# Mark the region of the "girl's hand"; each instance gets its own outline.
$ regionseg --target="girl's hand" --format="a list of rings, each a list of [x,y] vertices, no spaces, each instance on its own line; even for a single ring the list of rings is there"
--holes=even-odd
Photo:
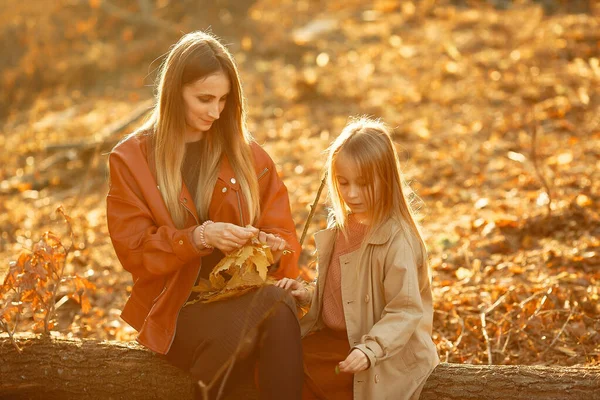
[[[251,227],[242,227],[229,223],[216,222],[204,226],[204,237],[207,244],[216,248],[227,254],[237,249],[246,244],[249,239],[259,233],[258,229]],[[197,244],[201,246],[199,238],[199,227],[194,232],[194,238]]]
[[[274,259],[274,263],[278,262],[283,252],[287,246],[287,242],[283,239],[275,235],[261,231],[258,234],[258,238],[260,242],[266,243],[270,248]]]
[[[339,367],[341,372],[350,373],[356,373],[368,369],[371,363],[365,353],[358,349],[354,349],[348,356],[345,360],[339,363]]]
[[[282,288],[290,292],[290,293],[295,299],[301,305],[309,303],[311,299],[311,295],[307,288],[301,283],[293,279],[287,278],[283,278],[276,283],[275,286]]]

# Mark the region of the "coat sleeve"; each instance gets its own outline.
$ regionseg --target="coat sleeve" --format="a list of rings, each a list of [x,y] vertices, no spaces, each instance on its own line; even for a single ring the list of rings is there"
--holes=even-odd
[[[361,343],[355,346],[367,355],[372,366],[399,353],[404,347],[416,330],[423,316],[424,310],[419,287],[418,274],[419,265],[416,260],[415,253],[404,234],[400,233],[394,238],[384,262],[385,273],[383,288],[387,304],[384,309],[380,320],[375,323],[369,332],[361,338]]]
[[[139,186],[131,173],[128,166],[119,154],[112,153],[109,157],[110,179],[110,189],[107,198],[107,220],[110,237],[118,257],[124,268],[135,277],[147,277],[171,274],[194,260],[199,260],[204,255],[208,254],[213,250],[207,249],[200,249],[195,245],[192,235],[196,226],[180,229],[170,226],[157,224]]]
[[[299,275],[298,261],[301,250],[292,216],[287,188],[278,175],[275,164],[269,156],[262,149],[258,149],[262,154],[259,155],[267,159],[265,172],[259,175],[260,198],[261,214],[257,222],[256,227],[265,232],[278,235],[286,241],[291,252],[283,255],[280,259],[278,269],[273,273],[273,277],[279,279],[284,277],[295,278]]]

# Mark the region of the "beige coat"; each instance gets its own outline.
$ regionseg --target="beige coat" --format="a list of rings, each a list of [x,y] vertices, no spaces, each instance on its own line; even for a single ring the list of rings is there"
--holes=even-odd
[[[409,237],[400,223],[390,220],[374,231],[359,262],[360,249],[340,257],[342,277],[342,297],[349,342],[352,347],[361,349],[370,359],[370,368],[354,375],[354,400],[417,399],[428,376],[439,362],[435,346],[431,338],[433,313],[432,298],[428,269],[420,254],[417,241]],[[324,326],[321,319],[322,297],[325,280],[333,249],[336,233],[335,228],[318,232],[315,236],[318,255],[318,276],[309,311],[301,320],[302,336],[320,329]]]

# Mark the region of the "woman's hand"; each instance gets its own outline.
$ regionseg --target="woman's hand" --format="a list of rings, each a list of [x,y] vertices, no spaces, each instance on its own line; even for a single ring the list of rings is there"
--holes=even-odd
[[[270,248],[274,259],[274,263],[278,262],[283,252],[287,246],[287,242],[283,239],[273,234],[268,233],[260,231],[258,235],[258,239],[262,242],[267,244]]]
[[[371,363],[365,353],[358,349],[354,349],[348,356],[345,360],[339,363],[339,368],[341,372],[350,373],[356,373],[368,369]]]
[[[242,227],[229,223],[215,222],[204,226],[204,237],[207,244],[216,248],[227,254],[243,246],[249,239],[258,234],[259,230],[253,227]],[[199,246],[201,246],[199,238],[199,234],[200,226],[194,232],[194,239]]]
[[[307,288],[301,283],[293,279],[287,278],[283,278],[276,283],[275,286],[282,288],[289,292],[301,306],[309,303],[311,299],[311,294]]]

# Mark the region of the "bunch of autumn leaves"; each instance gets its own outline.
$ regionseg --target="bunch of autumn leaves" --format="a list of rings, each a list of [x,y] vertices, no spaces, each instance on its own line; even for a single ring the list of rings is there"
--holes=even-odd
[[[250,242],[239,249],[225,256],[213,269],[209,277],[209,281],[202,281],[191,289],[198,294],[197,297],[186,304],[192,304],[200,301],[206,303],[222,300],[227,298],[239,296],[256,288],[272,283],[270,278],[266,277],[270,266],[274,260],[269,246],[261,242],[255,236]]]
[[[96,290],[95,285],[85,278],[79,276],[75,273],[66,274],[67,259],[73,247],[74,242],[71,219],[61,206],[55,211],[63,217],[68,227],[71,241],[70,246],[65,246],[59,237],[51,232],[45,232],[39,242],[34,245],[32,249],[23,251],[15,262],[11,263],[8,272],[0,286],[0,332],[7,332],[14,348],[21,351],[14,337],[20,322],[33,322],[29,328],[47,335],[54,326],[57,308],[70,298],[80,304],[83,312],[87,313],[91,307],[88,295]]]

